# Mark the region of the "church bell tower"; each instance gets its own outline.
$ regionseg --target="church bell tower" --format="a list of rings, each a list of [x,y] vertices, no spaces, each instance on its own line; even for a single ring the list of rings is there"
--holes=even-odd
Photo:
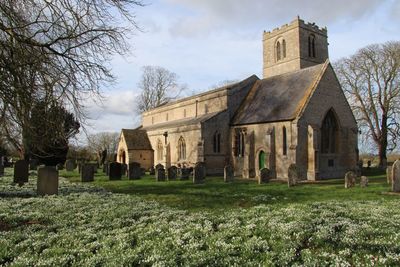
[[[309,67],[315,65],[323,63],[328,59],[328,51],[327,28],[320,28],[314,23],[306,23],[298,17],[289,24],[284,25],[271,31],[265,32],[263,34],[263,77],[266,78]]]

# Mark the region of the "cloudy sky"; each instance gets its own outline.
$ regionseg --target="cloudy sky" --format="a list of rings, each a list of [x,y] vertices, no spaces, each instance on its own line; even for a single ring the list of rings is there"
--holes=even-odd
[[[180,82],[188,86],[187,94],[204,91],[224,80],[236,80],[245,78],[253,74],[262,77],[262,31],[269,30],[290,22],[298,15],[307,22],[314,22],[319,26],[328,28],[329,53],[331,61],[353,54],[359,49],[369,44],[398,39],[400,35],[400,0],[394,0],[232,0],[144,0],[146,6],[135,9],[136,19],[143,31],[138,33],[129,40],[132,46],[131,57],[117,57],[111,62],[113,70],[118,79],[116,84],[108,88],[103,88],[104,100],[102,104],[88,104],[87,109],[91,118],[87,131],[91,133],[106,131],[118,131],[122,128],[130,128],[140,125],[140,117],[135,112],[135,100],[138,93],[137,84],[140,78],[142,66],[153,65],[161,66],[177,74]]]

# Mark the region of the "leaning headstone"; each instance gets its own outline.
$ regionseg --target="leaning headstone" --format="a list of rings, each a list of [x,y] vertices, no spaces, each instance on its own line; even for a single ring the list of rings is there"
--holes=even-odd
[[[75,162],[72,160],[67,160],[65,164],[66,170],[66,171],[70,172],[74,170],[75,168]]]
[[[141,174],[142,172],[140,166],[140,164],[136,162],[131,162],[133,163],[129,163],[128,176],[130,180],[139,179],[141,178]]]
[[[121,170],[121,164],[117,162],[113,162],[109,164],[109,179],[112,180],[121,180],[121,175],[122,177]]]
[[[392,179],[391,177],[392,183],[392,191],[395,192],[400,192],[400,160],[396,160],[393,165],[392,168]]]
[[[161,164],[161,167],[157,165],[156,168],[156,181],[165,181],[166,179],[165,170]]]
[[[350,171],[345,174],[345,188],[350,188],[355,186],[356,182],[356,177],[357,177],[355,173],[351,171]]]
[[[197,162],[193,171],[193,183],[195,184],[199,184],[204,183],[206,174],[206,170],[205,165],[203,162]]]
[[[81,174],[81,181],[84,182],[90,182],[94,181],[94,170],[93,165],[89,164],[84,164],[82,165]]]
[[[386,171],[387,183],[390,184],[392,183],[391,174],[392,170],[392,166],[387,166]]]
[[[37,170],[39,164],[39,160],[37,159],[31,159],[29,162],[29,169],[32,170]]]
[[[232,166],[230,165],[226,165],[224,168],[224,182],[233,182],[234,180],[234,170]]]
[[[361,176],[360,181],[360,186],[363,187],[367,187],[368,185],[368,178],[365,176]]]
[[[297,167],[295,164],[291,164],[288,169],[288,186],[290,187],[296,185],[298,180],[299,180],[299,175]]]
[[[152,165],[152,167],[150,167],[149,172],[150,175],[155,175],[155,169]]]
[[[168,168],[168,180],[175,180],[177,177],[177,167],[175,166],[170,166],[172,167]]]
[[[58,189],[59,177],[58,172],[55,167],[49,166],[42,166],[38,168],[37,193],[39,195],[53,195],[58,193]]]
[[[260,175],[258,181],[259,184],[268,183],[270,179],[271,175],[271,173],[269,169],[267,168],[262,168],[260,171]]]
[[[19,160],[15,162],[14,167],[14,183],[17,183],[21,185],[27,182],[28,182],[29,172],[29,165],[27,161],[23,160]]]

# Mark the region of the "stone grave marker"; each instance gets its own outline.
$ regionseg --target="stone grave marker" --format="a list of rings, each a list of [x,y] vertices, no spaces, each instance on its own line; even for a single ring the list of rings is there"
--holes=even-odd
[[[393,165],[392,168],[391,176],[392,176],[391,180],[392,182],[392,191],[395,192],[400,192],[400,160],[396,160]]]
[[[299,175],[297,167],[295,164],[291,164],[288,169],[288,187],[290,187],[296,185],[299,180]]]
[[[176,166],[172,166],[168,168],[168,180],[175,180],[177,177],[177,168]]]
[[[29,165],[27,161],[23,160],[19,160],[15,162],[14,167],[14,183],[19,183],[17,184],[21,185],[25,183],[28,182],[29,172]]]
[[[150,175],[155,175],[155,169],[152,165],[152,167],[150,167],[149,172]]]
[[[82,165],[81,174],[81,181],[84,182],[90,182],[94,181],[94,169],[92,164],[84,164]]]
[[[367,187],[368,185],[368,177],[364,176],[361,176],[360,181],[360,186],[363,187]]]
[[[352,171],[350,171],[345,174],[345,188],[350,188],[355,186],[356,182],[356,177],[357,177],[355,173]]]
[[[38,169],[37,193],[37,194],[42,196],[45,195],[51,195],[58,194],[59,175],[57,169],[56,171],[56,167],[50,166],[40,166]]]
[[[156,181],[165,181],[166,179],[165,170],[163,166],[164,165],[158,164],[155,169],[156,171]]]
[[[31,159],[29,162],[29,169],[32,170],[37,170],[39,164],[39,160],[37,159]]]
[[[132,180],[136,179],[140,179],[141,177],[142,172],[140,167],[141,165],[137,162],[131,162],[133,163],[129,163],[128,174],[129,179]]]
[[[197,162],[195,166],[193,172],[193,183],[196,184],[200,184],[205,182],[206,170],[204,162]]]
[[[122,169],[121,168],[121,164],[117,162],[113,162],[109,164],[109,179],[112,180],[121,180],[122,172],[121,174]]]
[[[387,183],[390,184],[392,183],[392,175],[391,177],[392,170],[392,166],[388,166],[387,165],[386,172]]]
[[[74,170],[76,168],[75,163],[73,160],[69,159],[70,160],[67,160],[65,164],[66,170],[66,171],[70,172]]]
[[[181,180],[188,180],[190,175],[190,169],[185,167],[181,167],[183,168],[179,168],[177,174],[178,174],[178,178]]]
[[[230,165],[226,165],[224,168],[224,182],[233,182],[234,180],[234,170],[232,166]]]
[[[269,169],[267,168],[262,168],[260,171],[260,173],[258,181],[259,184],[268,183],[270,179],[271,173]]]

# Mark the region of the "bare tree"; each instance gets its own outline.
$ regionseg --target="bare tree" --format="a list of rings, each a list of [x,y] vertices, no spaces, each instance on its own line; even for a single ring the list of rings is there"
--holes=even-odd
[[[26,140],[29,136],[30,124],[30,114],[33,103],[37,101],[54,101],[74,112],[76,117],[84,124],[85,116],[82,104],[84,99],[91,97],[99,97],[101,87],[114,81],[108,62],[114,54],[125,55],[129,48],[127,38],[131,32],[138,29],[134,19],[133,8],[142,5],[141,0],[54,0],[50,1],[40,0],[1,0],[0,5],[0,119],[0,126],[22,154],[30,154],[26,149]]]
[[[99,132],[101,133],[92,134],[87,136],[88,149],[93,153],[97,155],[99,161],[100,161],[102,154],[103,151],[106,150],[109,156],[115,154],[117,151],[119,140],[119,133],[115,132]]]
[[[385,167],[387,159],[387,151],[391,151],[395,149],[399,142],[400,130],[400,58],[400,42],[386,42],[388,43],[370,45],[361,49],[353,56],[339,60],[335,65],[336,71],[341,84],[349,100],[351,106],[358,122],[359,127],[362,133],[368,140],[372,139],[378,150],[380,167]]]
[[[178,75],[162,67],[156,66],[143,66],[143,73],[140,81],[138,87],[141,91],[140,97],[139,97],[137,102],[138,108],[140,112],[146,111],[166,103],[172,100],[177,98],[180,94],[187,87],[184,85],[178,85]]]

